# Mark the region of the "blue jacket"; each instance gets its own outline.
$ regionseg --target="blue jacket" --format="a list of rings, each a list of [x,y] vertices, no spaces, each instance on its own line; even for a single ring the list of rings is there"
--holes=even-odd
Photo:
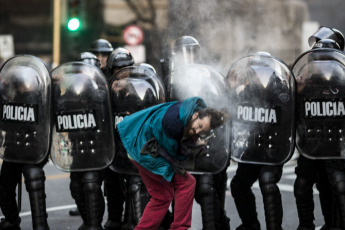
[[[120,137],[126,150],[132,159],[148,170],[155,174],[163,176],[169,183],[175,173],[170,163],[161,156],[154,157],[149,154],[144,155],[140,154],[142,148],[149,139],[155,138],[160,146],[164,148],[170,155],[179,160],[183,160],[187,157],[178,153],[180,139],[179,141],[174,134],[183,132],[183,129],[191,118],[194,113],[201,109],[206,107],[205,101],[198,97],[193,97],[185,100],[180,104],[178,112],[180,118],[175,121],[170,119],[164,119],[167,124],[163,124],[163,117],[165,116],[170,107],[175,106],[177,102],[170,102],[161,104],[142,110],[124,118],[117,126]]]

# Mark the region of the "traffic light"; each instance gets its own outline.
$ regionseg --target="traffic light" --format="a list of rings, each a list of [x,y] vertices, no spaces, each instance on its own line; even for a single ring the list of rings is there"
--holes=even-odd
[[[75,31],[79,31],[83,26],[83,14],[84,14],[82,5],[83,3],[83,1],[79,0],[68,0],[68,4],[67,25],[67,29],[72,32]]]
[[[68,24],[67,22],[67,27],[69,31],[76,31],[80,29],[81,25],[80,19],[76,17],[74,18],[69,19]]]

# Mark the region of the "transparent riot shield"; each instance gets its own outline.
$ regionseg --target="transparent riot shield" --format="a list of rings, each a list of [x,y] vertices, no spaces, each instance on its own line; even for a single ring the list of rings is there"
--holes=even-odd
[[[247,56],[240,59],[231,66],[227,78],[227,83],[229,87],[229,91],[230,107],[232,116],[231,137],[231,155],[232,159],[239,162],[259,164],[274,165],[282,164],[289,160],[293,153],[295,132],[294,125],[294,103],[295,83],[293,75],[286,65],[280,60],[266,53],[261,52],[254,55]]]
[[[165,102],[165,92],[160,78],[153,72],[145,68],[138,66],[133,66],[129,67],[125,67],[111,77],[109,82],[110,88],[110,93],[112,109],[115,127],[115,133],[116,151],[115,158],[110,167],[113,171],[127,174],[138,175],[136,167],[132,164],[128,158],[127,153],[116,130],[116,125],[123,120],[124,117],[146,108]]]
[[[77,171],[98,170],[109,166],[114,157],[115,151],[114,135],[112,125],[110,101],[108,84],[104,75],[97,67],[81,62],[70,62],[59,66],[52,71],[53,93],[53,113],[54,119],[52,136],[51,157],[56,167],[63,171]]]
[[[20,55],[12,58],[4,63],[0,71],[0,77],[1,111],[2,117],[0,121],[0,157],[5,161],[20,163],[38,163],[45,159],[49,151],[51,128],[51,77],[48,69],[43,61],[36,57],[28,55]]]
[[[224,76],[219,73],[209,66],[197,64],[182,65],[175,69],[173,73],[169,76],[167,88],[169,92],[169,100],[172,101],[177,100],[181,101],[191,97],[197,96],[203,98],[207,106],[216,109],[223,109],[228,107],[228,103],[225,85]],[[190,168],[185,168],[194,174],[213,173],[217,173],[224,169],[228,165],[230,158],[230,153],[229,149],[230,145],[230,130],[229,123],[226,124],[212,131],[212,137],[207,142],[207,146],[208,150],[206,154],[199,155],[194,159],[190,159],[191,161]]]
[[[297,93],[296,101],[297,107],[296,138],[296,145],[301,154],[312,159],[341,159],[345,158],[345,108],[344,104],[345,94],[345,54],[335,49],[329,49],[321,48],[319,49],[314,49],[303,54],[297,59],[293,66],[293,72],[296,78]]]

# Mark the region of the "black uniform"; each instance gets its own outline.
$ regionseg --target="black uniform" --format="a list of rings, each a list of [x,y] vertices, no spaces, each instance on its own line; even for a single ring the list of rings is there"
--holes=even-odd
[[[281,195],[277,184],[281,178],[282,172],[282,166],[274,166],[238,163],[238,168],[231,182],[231,192],[237,208],[238,213],[242,221],[242,225],[236,229],[240,230],[255,229],[260,229],[260,224],[257,217],[255,197],[251,189],[253,183],[257,180],[259,180],[259,184],[263,199],[267,229],[277,230],[281,229],[283,213]]]
[[[314,220],[314,214],[313,187],[314,183],[319,191],[322,213],[323,213],[325,222],[325,226],[332,227],[330,226],[336,227],[334,226],[333,207],[333,202],[332,189],[329,180],[327,176],[326,168],[326,164],[327,164],[325,160],[315,160],[309,159],[302,155],[300,155],[297,161],[297,166],[295,172],[297,176],[294,185],[294,196],[295,194],[297,208],[299,220],[299,225],[298,229],[315,229]]]
[[[301,64],[307,66],[300,74],[297,80],[299,116],[297,130],[300,136],[297,145],[309,158],[301,154],[297,162],[297,166],[295,172],[297,176],[294,185],[294,192],[298,212],[299,222],[298,230],[307,230],[315,228],[314,221],[314,214],[313,187],[314,183],[319,191],[321,207],[324,218],[325,224],[322,229],[340,228],[345,229],[345,191],[344,187],[345,183],[345,175],[344,160],[329,159],[337,156],[340,152],[342,148],[338,141],[342,134],[338,134],[331,132],[326,132],[330,129],[342,129],[341,124],[337,125],[337,118],[332,116],[306,116],[305,106],[304,103],[309,101],[314,102],[316,97],[319,101],[336,101],[343,96],[344,83],[337,71],[337,65],[341,65],[341,61],[338,62],[337,58],[341,58],[340,52],[335,50],[344,50],[344,38],[341,32],[336,29],[322,26],[309,38],[309,44],[313,45],[311,55],[302,54],[297,60],[293,67],[293,71],[298,71]],[[329,81],[323,74],[331,74]],[[328,63],[327,67],[322,63]],[[328,141],[333,139],[334,143]],[[332,93],[327,95],[327,91]]]
[[[0,204],[4,217],[0,222],[1,229],[20,229],[20,225],[19,208],[16,201],[16,188],[18,183],[22,183],[22,175],[24,176],[26,188],[29,195],[32,218],[32,228],[36,230],[50,229],[47,222],[45,184],[45,175],[43,168],[48,160],[48,156],[50,140],[51,80],[49,72],[43,61],[33,56],[27,55],[19,55],[10,59],[3,65],[1,70],[0,91],[0,100],[2,111],[2,117],[0,123],[1,134],[0,139],[1,151],[3,160],[0,178]]]
[[[54,97],[54,102],[55,128],[53,131],[51,156],[54,163],[60,169],[70,172],[70,190],[72,198],[74,199],[83,221],[82,225],[78,228],[79,230],[90,229],[103,229],[102,224],[105,207],[105,203],[102,188],[102,184],[104,177],[104,170],[110,163],[114,156],[115,146],[113,142],[113,132],[111,119],[109,91],[107,84],[106,78],[99,68],[99,62],[93,53],[85,52],[81,54],[81,62],[73,62],[65,63],[52,70]],[[72,122],[62,122],[69,119]]]
[[[242,224],[235,229],[242,230],[256,230],[261,228],[257,215],[255,197],[251,188],[254,182],[258,180],[263,200],[266,226],[267,230],[282,230],[283,211],[281,193],[277,185],[281,178],[284,163],[290,159],[293,149],[294,132],[293,128],[294,118],[294,83],[291,72],[283,62],[265,52],[259,52],[239,59],[230,69],[228,75],[230,101],[234,103],[233,110],[232,133],[232,158],[238,162],[238,168],[231,182],[231,192]]]
[[[25,181],[26,189],[29,194],[30,204],[31,208],[33,229],[49,229],[47,221],[46,204],[45,200],[46,196],[45,191],[45,174],[43,170],[43,166],[48,161],[46,160],[39,164],[27,164],[13,163],[4,161],[2,164],[0,180],[0,205],[5,219],[1,219],[1,229],[20,229],[19,225],[21,221],[16,200],[16,188],[19,181],[21,184],[22,174],[23,174]]]

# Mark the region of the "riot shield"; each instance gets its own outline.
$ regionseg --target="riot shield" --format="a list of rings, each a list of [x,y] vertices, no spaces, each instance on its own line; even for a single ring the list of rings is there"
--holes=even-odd
[[[0,157],[5,161],[20,163],[38,163],[45,159],[49,151],[51,128],[51,77],[48,69],[43,61],[36,57],[28,55],[20,55],[12,58],[5,62],[0,71],[0,78],[1,110],[2,118],[0,121]]]
[[[340,51],[333,49],[319,48],[321,49],[314,49],[303,54],[297,59],[293,66],[293,72],[296,78],[297,94],[297,102],[296,145],[301,154],[312,159],[341,159],[345,158],[345,144],[344,140],[345,136],[345,110],[344,106],[345,92],[345,55]]]
[[[81,62],[69,62],[59,66],[52,71],[53,93],[53,114],[54,118],[53,125],[51,153],[51,157],[56,167],[63,171],[80,171],[97,170],[102,169],[108,166],[114,158],[115,150],[114,136],[112,126],[110,101],[108,84],[104,75],[97,67]]]
[[[211,67],[206,65],[196,64],[192,64],[188,65],[182,65],[175,69],[173,73],[169,76],[168,81],[167,89],[169,93],[169,100],[172,101],[177,100],[181,101],[191,97],[197,96],[203,98],[207,106],[216,109],[223,109],[228,107],[228,103],[224,79],[224,76],[220,74]],[[185,169],[194,174],[211,173],[218,173],[226,167],[230,159],[230,153],[229,149],[230,145],[230,123],[226,123],[226,124],[211,131],[213,137],[207,141],[207,146],[208,150],[206,154],[202,154],[191,160],[190,167]]]
[[[294,125],[294,103],[295,83],[293,75],[287,66],[280,60],[265,53],[261,54],[257,54],[244,57],[233,64],[229,71],[227,78],[227,82],[229,89],[230,107],[232,116],[231,135],[231,156],[233,160],[240,162],[257,164],[274,165],[282,164],[289,160],[293,153],[295,132]]]
[[[132,66],[123,68],[112,76],[109,82],[110,88],[110,95],[115,128],[118,123],[122,121],[124,117],[146,108],[165,102],[165,92],[160,78],[153,72],[145,68],[138,66]],[[118,132],[115,132],[116,151],[115,158],[110,167],[113,171],[127,174],[138,175],[136,167],[132,164],[128,158],[127,153],[120,139]]]

